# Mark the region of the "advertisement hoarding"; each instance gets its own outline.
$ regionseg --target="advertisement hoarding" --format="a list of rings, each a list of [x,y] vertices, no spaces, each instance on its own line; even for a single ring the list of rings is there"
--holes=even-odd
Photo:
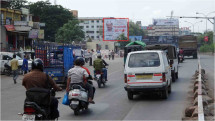
[[[103,41],[129,41],[129,19],[127,18],[103,18]]]
[[[179,20],[177,19],[153,19],[153,25],[179,25]]]
[[[142,36],[129,36],[129,40],[133,42],[134,41],[142,41]]]
[[[40,32],[36,29],[32,29],[29,33],[29,38],[38,38],[38,33]]]
[[[44,30],[39,30],[38,37],[40,39],[44,39]]]

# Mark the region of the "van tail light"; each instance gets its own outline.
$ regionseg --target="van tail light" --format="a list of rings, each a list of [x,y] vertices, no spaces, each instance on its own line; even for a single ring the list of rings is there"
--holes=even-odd
[[[162,73],[162,79],[159,80],[163,80],[161,81],[166,82],[166,77],[165,73]]]
[[[72,96],[79,96],[79,94],[77,93],[72,93]]]
[[[24,109],[24,113],[27,114],[32,114],[36,112],[36,110],[32,107],[25,107]]]
[[[135,75],[129,75],[126,77],[135,77]]]
[[[170,66],[171,68],[174,62],[173,60],[170,60]]]
[[[124,74],[124,82],[127,83],[127,74]]]

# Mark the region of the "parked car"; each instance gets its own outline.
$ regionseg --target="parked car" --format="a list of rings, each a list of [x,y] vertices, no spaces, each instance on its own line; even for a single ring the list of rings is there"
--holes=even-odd
[[[146,50],[142,51],[129,52],[126,60],[124,72],[125,82],[125,87],[124,87],[127,92],[128,99],[132,100],[133,99],[133,95],[144,92],[157,92],[161,93],[162,97],[162,98],[167,99],[168,97],[168,93],[172,92],[171,91],[171,86],[172,82],[171,75],[171,69],[165,52],[160,50]]]
[[[0,52],[0,56],[1,66],[1,72],[4,72],[5,67],[4,66],[6,62],[9,66],[11,66],[10,62],[13,58],[14,53],[10,52]],[[23,63],[23,59],[17,55],[16,56],[17,61],[18,59],[19,69],[21,72],[21,68]],[[28,60],[28,69],[31,70],[31,66],[32,62],[31,60]]]
[[[176,80],[177,78],[178,80],[178,57],[177,50],[175,46],[170,44],[160,44],[158,45],[148,45],[144,48],[147,50],[161,50],[165,51],[169,60],[170,68],[171,66],[171,71],[172,81],[175,82]]]

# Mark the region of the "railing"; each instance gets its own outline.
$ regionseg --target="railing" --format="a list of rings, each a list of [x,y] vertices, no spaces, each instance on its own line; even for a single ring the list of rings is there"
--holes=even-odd
[[[199,82],[198,89],[198,121],[205,121],[204,114],[203,101],[202,92],[203,94],[202,89],[202,76],[201,69],[200,56],[198,59],[198,68],[199,72],[198,77],[198,84]]]

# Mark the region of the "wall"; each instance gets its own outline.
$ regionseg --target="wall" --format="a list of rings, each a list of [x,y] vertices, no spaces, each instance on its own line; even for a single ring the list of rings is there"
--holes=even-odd
[[[1,37],[0,43],[2,43],[1,46],[1,51],[5,51],[3,50],[6,49],[7,45],[6,36],[6,28],[3,26],[2,25],[0,29]]]

